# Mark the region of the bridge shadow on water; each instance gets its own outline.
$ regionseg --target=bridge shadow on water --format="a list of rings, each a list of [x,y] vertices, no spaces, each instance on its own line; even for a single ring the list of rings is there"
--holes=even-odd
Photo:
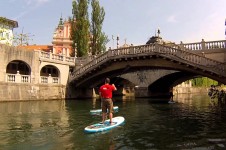
[[[135,101],[146,101],[151,104],[168,104],[168,103],[170,100],[170,98],[168,97],[155,98],[145,97],[137,97],[137,98],[133,96],[114,96],[113,98],[113,102],[116,103],[124,102]]]

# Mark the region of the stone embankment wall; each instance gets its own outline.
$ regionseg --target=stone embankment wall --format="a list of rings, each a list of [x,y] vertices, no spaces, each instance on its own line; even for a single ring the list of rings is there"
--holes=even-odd
[[[208,93],[208,91],[209,87],[176,87],[173,89],[173,93],[176,94],[193,93]]]
[[[0,101],[17,101],[36,100],[45,100],[64,99],[66,90],[65,92],[66,87],[62,85],[53,85],[35,84],[25,84],[7,83],[0,83]]]

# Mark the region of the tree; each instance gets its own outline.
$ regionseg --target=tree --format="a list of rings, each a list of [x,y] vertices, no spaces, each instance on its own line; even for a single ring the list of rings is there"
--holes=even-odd
[[[88,9],[88,3],[90,3],[86,0],[74,0],[72,4],[73,9],[72,11],[73,17],[71,23],[71,38],[73,42],[72,46],[75,51],[76,48],[77,52],[76,56],[79,57],[85,56],[88,55],[89,47],[90,36],[89,32],[89,28]],[[76,54],[71,54],[72,56]]]
[[[218,82],[212,79],[205,77],[200,77],[192,79],[192,86],[197,87],[205,87],[203,86],[207,87],[210,87],[212,85],[218,85]]]
[[[69,19],[71,26],[71,32],[70,30],[71,34],[70,38],[72,41],[72,45],[71,45],[72,47],[70,55],[72,57],[74,57],[78,55],[75,53],[76,51],[76,38],[75,34],[76,28],[76,24],[75,26],[76,20],[73,18],[69,17]]]
[[[100,7],[99,2],[99,0],[92,0],[91,4],[92,8],[91,21],[91,29],[92,38],[91,47],[91,51],[92,55],[95,55],[106,51],[106,45],[109,40],[107,36],[106,36],[104,32],[102,32],[102,27],[105,15],[105,12],[103,7]]]
[[[24,33],[22,28],[22,32],[19,34],[16,33],[13,40],[14,40],[14,45],[18,45],[16,46],[20,45],[19,46],[29,45],[29,41],[34,40],[30,37],[35,36],[30,34],[31,33]]]

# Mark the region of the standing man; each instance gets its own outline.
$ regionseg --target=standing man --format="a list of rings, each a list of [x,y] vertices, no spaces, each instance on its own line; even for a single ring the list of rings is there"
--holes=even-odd
[[[99,92],[101,98],[102,108],[102,123],[106,122],[105,121],[106,116],[107,114],[107,110],[109,114],[110,123],[112,123],[113,113],[112,115],[113,111],[113,107],[112,96],[112,91],[118,90],[117,89],[114,84],[110,85],[110,79],[108,78],[105,79],[105,84],[100,87]]]

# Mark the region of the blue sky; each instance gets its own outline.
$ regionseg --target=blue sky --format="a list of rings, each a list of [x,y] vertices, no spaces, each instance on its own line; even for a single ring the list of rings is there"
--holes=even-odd
[[[116,42],[112,40],[112,34],[115,38],[118,34],[120,38],[120,45],[124,44],[126,39],[127,43],[137,45],[145,44],[149,38],[155,34],[155,30],[160,29],[162,38],[168,41],[179,43],[182,41],[185,43],[198,42],[205,38],[206,41],[219,40],[225,40],[226,0],[100,0],[100,5],[104,7],[106,15],[105,16],[105,20],[103,26],[103,30],[108,36],[110,40],[107,46],[116,47]],[[61,16],[65,19],[72,16],[72,0],[0,0],[0,16],[10,19],[18,21],[19,27],[13,30],[16,33],[21,33],[23,28],[23,33],[30,33],[32,39],[34,39],[28,43],[42,45],[51,44],[53,33],[58,23]]]

